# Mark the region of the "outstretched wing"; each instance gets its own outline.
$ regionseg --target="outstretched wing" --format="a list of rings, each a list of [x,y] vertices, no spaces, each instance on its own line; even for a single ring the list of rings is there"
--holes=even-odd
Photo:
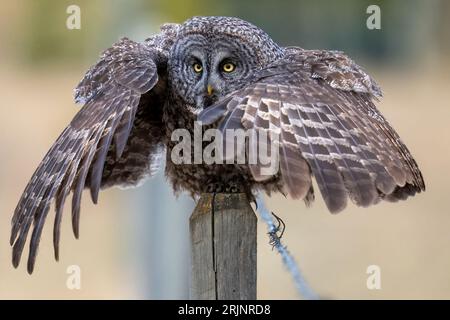
[[[264,130],[275,132],[279,138],[279,170],[284,189],[294,198],[309,200],[312,193],[311,174],[315,177],[328,209],[332,212],[338,212],[345,208],[348,196],[359,206],[368,206],[384,199],[393,201],[406,198],[424,190],[425,186],[420,170],[408,150],[394,130],[376,108],[372,99],[381,96],[381,91],[374,81],[351,60],[340,52],[328,51],[310,51],[297,48],[286,48],[286,57],[257,73],[252,83],[230,95],[215,105],[203,111],[198,118],[205,124],[210,124],[221,119],[220,130],[239,128]],[[263,182],[272,176],[261,176],[259,165],[249,165],[255,181]]]
[[[29,230],[33,224],[27,268],[30,274],[33,270],[41,234],[51,203],[55,200],[54,242],[55,258],[58,260],[60,229],[63,207],[69,192],[73,190],[72,205],[72,223],[75,236],[79,235],[79,219],[81,195],[84,188],[89,186],[93,202],[97,202],[100,187],[115,185],[133,185],[145,176],[151,173],[160,150],[162,129],[161,112],[165,97],[165,77],[167,54],[162,43],[163,37],[159,35],[145,43],[136,43],[125,37],[104,52],[97,64],[90,68],[75,90],[75,101],[85,104],[53,145],[31,178],[17,206],[12,219],[12,230],[10,242],[13,247],[13,266],[18,266]]]

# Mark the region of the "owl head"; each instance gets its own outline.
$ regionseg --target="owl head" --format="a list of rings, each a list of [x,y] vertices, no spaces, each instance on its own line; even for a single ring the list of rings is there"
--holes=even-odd
[[[283,55],[283,50],[262,30],[248,22],[232,17],[195,17],[188,20],[180,26],[176,40],[171,49],[168,63],[169,75],[173,89],[190,109],[196,113],[211,105],[229,93],[241,88],[248,83],[255,71],[260,70]]]

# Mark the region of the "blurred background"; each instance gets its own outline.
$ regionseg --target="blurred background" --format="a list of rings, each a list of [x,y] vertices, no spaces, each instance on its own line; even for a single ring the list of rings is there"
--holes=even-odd
[[[79,108],[72,101],[72,91],[88,67],[97,60],[99,53],[123,36],[136,40],[142,40],[158,31],[158,26],[165,22],[182,22],[193,15],[228,15],[243,18],[261,27],[282,45],[297,45],[309,49],[332,49],[344,51],[362,65],[382,85],[384,97],[378,106],[406,143],[422,169],[428,190],[409,201],[395,204],[385,203],[366,209],[359,209],[351,205],[340,215],[329,215],[319,195],[312,208],[307,209],[302,202],[289,201],[280,196],[267,199],[267,206],[284,219],[287,227],[283,240],[299,264],[310,286],[322,297],[332,299],[356,298],[361,299],[450,299],[450,205],[448,189],[450,177],[450,2],[443,0],[344,1],[254,0],[212,1],[208,0],[68,1],[4,1],[0,6],[0,290],[0,299],[30,298],[93,299],[171,299],[187,298],[189,290],[189,254],[188,219],[195,203],[184,195],[175,201],[162,173],[139,188],[124,191],[116,189],[104,190],[96,207],[86,194],[82,203],[81,238],[76,242],[71,233],[68,205],[62,229],[61,257],[58,263],[53,260],[52,239],[53,212],[44,230],[35,272],[30,277],[23,262],[17,270],[10,265],[11,251],[9,244],[10,219],[22,191],[45,153]],[[258,232],[258,297],[262,299],[299,299],[294,285],[279,256],[268,243],[265,225],[260,222]],[[381,7],[381,30],[368,30],[366,7],[375,3]],[[74,4],[81,8],[81,30],[66,29],[67,7]],[[381,270],[381,290],[368,290],[366,269],[369,265],[378,265]],[[67,270],[73,264],[81,267],[81,290],[67,289]]]

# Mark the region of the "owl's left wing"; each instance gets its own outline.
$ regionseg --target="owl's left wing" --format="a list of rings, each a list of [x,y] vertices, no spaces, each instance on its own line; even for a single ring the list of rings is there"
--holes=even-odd
[[[240,128],[263,130],[277,133],[279,148],[279,171],[283,184],[283,189],[293,197],[307,200],[312,193],[311,174],[315,178],[328,209],[332,212],[338,212],[345,208],[348,197],[359,206],[368,206],[382,199],[393,201],[406,198],[426,189],[422,175],[414,159],[395,131],[376,108],[372,100],[382,95],[375,82],[351,60],[340,52],[328,51],[311,51],[298,48],[286,48],[287,56],[257,73],[251,83],[203,111],[198,118],[206,125],[220,120],[220,130]],[[261,168],[256,165],[249,165],[255,180],[263,182],[272,177],[260,175]]]

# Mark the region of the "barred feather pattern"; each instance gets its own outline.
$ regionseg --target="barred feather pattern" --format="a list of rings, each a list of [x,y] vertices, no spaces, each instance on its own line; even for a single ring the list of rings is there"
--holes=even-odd
[[[283,183],[288,194],[295,198],[309,199],[312,191],[311,176],[314,176],[326,204],[331,212],[339,212],[346,207],[348,197],[357,205],[365,207],[377,203],[382,199],[393,201],[406,198],[424,190],[425,186],[419,168],[408,150],[394,130],[376,108],[372,100],[382,95],[377,84],[350,59],[338,52],[309,51],[298,48],[288,48],[286,58],[277,61],[257,74],[252,84],[231,94],[224,100],[202,112],[199,117],[206,125],[222,119],[228,119],[230,114],[237,114],[236,109],[240,109],[242,126],[248,129],[269,130],[279,134],[280,170]],[[250,168],[256,182],[261,180],[258,168]]]
[[[153,88],[157,91],[164,91],[164,80],[158,82],[158,71],[157,64],[165,66],[163,50],[155,50],[125,38],[103,53],[98,63],[90,69],[75,91],[75,100],[85,104],[53,145],[33,175],[18,204],[12,219],[12,231],[10,241],[13,246],[13,265],[18,266],[29,230],[32,229],[27,268],[30,274],[33,270],[43,227],[51,204],[55,200],[55,214],[53,239],[56,259],[59,258],[60,228],[64,204],[68,195],[72,190],[72,225],[75,236],[79,236],[80,207],[82,191],[86,187],[90,188],[92,199],[96,204],[100,188],[111,185],[132,185],[138,183],[143,177],[151,174],[155,171],[161,150],[161,97],[149,91]],[[155,105],[154,109],[146,107],[150,99]]]

